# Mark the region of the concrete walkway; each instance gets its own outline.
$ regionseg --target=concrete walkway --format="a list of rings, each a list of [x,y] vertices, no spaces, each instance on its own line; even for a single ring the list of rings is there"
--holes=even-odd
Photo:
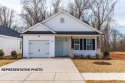
[[[125,73],[81,73],[85,80],[121,80],[125,81]]]
[[[80,74],[75,66],[71,60],[72,59],[22,59],[4,66],[3,65],[0,69],[3,68],[41,68],[44,70],[42,71],[12,71],[14,72],[10,71],[1,71],[0,74],[0,83],[85,83],[83,78],[81,74]]]

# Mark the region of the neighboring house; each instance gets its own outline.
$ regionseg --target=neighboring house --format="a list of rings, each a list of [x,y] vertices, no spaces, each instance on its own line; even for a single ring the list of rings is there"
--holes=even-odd
[[[26,58],[33,57],[48,57],[65,56],[69,56],[71,48],[75,49],[74,50],[73,52],[78,55],[85,54],[83,55],[87,55],[89,54],[93,56],[97,53],[97,37],[101,35],[102,33],[99,31],[95,29],[89,25],[83,22],[67,13],[63,11],[60,12],[52,16],[40,23],[38,23],[26,30],[22,33],[23,39],[23,57],[28,57]]]
[[[6,56],[11,55],[11,51],[15,50],[16,51],[18,52],[16,53],[22,53],[21,46],[21,40],[22,40],[19,33],[11,29],[1,26],[0,27],[0,49],[2,49],[4,51],[5,55]]]

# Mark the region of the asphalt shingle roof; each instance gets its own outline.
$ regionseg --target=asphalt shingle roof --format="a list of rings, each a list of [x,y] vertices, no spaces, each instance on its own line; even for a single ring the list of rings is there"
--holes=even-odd
[[[0,25],[0,35],[2,35],[14,37],[21,38],[20,33],[18,33],[18,32],[13,30],[9,28],[4,27]]]
[[[50,31],[28,31],[23,34],[54,34]]]
[[[91,32],[87,31],[54,31],[57,33],[53,33],[49,31],[28,31],[23,34],[60,34],[73,35],[99,35],[99,33],[98,32],[94,32],[90,31]]]
[[[71,34],[78,35],[76,34],[81,35],[99,35],[99,33],[98,32],[88,31],[56,31],[57,34],[69,34],[67,35]]]

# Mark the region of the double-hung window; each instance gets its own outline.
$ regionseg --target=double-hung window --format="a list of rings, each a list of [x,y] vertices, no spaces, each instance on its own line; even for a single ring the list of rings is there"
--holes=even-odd
[[[86,50],[93,50],[93,40],[91,39],[86,39]]]
[[[74,39],[74,50],[80,50],[80,39]]]

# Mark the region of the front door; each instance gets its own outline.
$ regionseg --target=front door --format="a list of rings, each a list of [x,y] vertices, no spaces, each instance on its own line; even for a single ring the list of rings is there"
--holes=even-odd
[[[56,40],[55,45],[56,56],[63,56],[63,40]]]

